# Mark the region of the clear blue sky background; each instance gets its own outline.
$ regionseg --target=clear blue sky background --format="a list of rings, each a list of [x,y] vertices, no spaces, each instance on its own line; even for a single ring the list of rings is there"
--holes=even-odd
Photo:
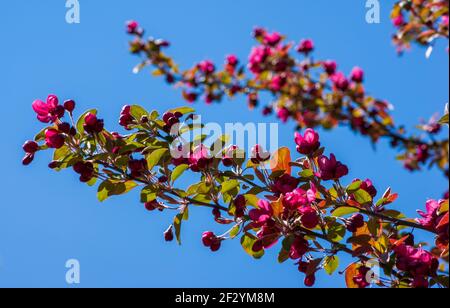
[[[448,99],[448,57],[445,43],[440,44],[430,60],[425,59],[423,49],[417,48],[399,59],[390,41],[392,29],[388,16],[392,1],[382,1],[382,24],[370,25],[365,22],[365,1],[293,0],[269,1],[261,0],[231,1],[160,1],[138,0],[131,1],[81,0],[81,25],[66,25],[64,1],[41,0],[30,1],[2,1],[0,12],[2,46],[0,50],[0,83],[2,106],[2,118],[0,122],[2,175],[0,181],[0,287],[65,287],[65,261],[74,257],[81,261],[81,287],[303,287],[303,278],[290,261],[280,266],[276,261],[277,250],[273,249],[261,261],[254,261],[243,252],[238,241],[226,243],[220,253],[214,255],[202,246],[199,239],[203,231],[213,226],[210,211],[192,210],[190,221],[184,225],[183,247],[164,243],[162,233],[172,220],[170,215],[146,212],[139,203],[136,192],[101,204],[96,200],[96,191],[79,183],[72,172],[56,173],[46,168],[50,153],[40,154],[33,165],[27,168],[21,166],[23,141],[32,137],[42,126],[36,120],[30,104],[33,100],[54,92],[62,99],[73,98],[78,102],[78,112],[94,106],[98,107],[109,128],[117,129],[118,112],[124,104],[139,103],[150,109],[166,110],[183,104],[178,93],[147,74],[133,75],[131,70],[138,59],[128,54],[124,23],[128,19],[138,19],[150,34],[170,40],[173,44],[170,52],[184,68],[205,57],[221,63],[224,55],[232,52],[245,59],[253,43],[250,34],[254,26],[259,25],[282,32],[295,41],[309,36],[315,40],[319,58],[335,58],[347,73],[354,65],[362,66],[367,72],[367,89],[378,97],[387,99],[394,104],[396,121],[411,127],[420,119],[442,111]],[[358,177],[370,177],[382,193],[390,184],[401,197],[393,206],[415,216],[416,208],[422,208],[427,198],[440,198],[448,184],[437,171],[427,171],[410,175],[394,160],[395,152],[382,142],[375,151],[365,138],[355,137],[344,128],[322,134],[323,144],[351,167],[351,174],[345,181]],[[200,104],[196,107],[207,121],[259,121],[276,121],[247,111],[242,99],[210,107]],[[321,273],[317,285],[323,287],[344,286],[342,276],[330,278]],[[286,125],[280,136],[280,144],[292,146],[292,125]]]

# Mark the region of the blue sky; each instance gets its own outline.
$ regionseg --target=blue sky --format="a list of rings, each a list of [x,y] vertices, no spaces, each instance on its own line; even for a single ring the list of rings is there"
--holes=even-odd
[[[159,1],[137,0],[129,1],[81,0],[81,24],[71,26],[65,22],[66,9],[63,1],[40,0],[36,1],[3,1],[0,13],[2,38],[0,79],[3,114],[0,130],[3,134],[0,156],[3,172],[0,182],[0,287],[66,287],[64,263],[73,257],[81,262],[81,287],[303,287],[303,278],[290,261],[280,266],[276,261],[276,248],[259,261],[254,261],[244,253],[238,241],[226,242],[220,253],[213,254],[202,246],[199,239],[202,232],[213,227],[210,213],[201,209],[192,209],[190,221],[184,225],[183,247],[164,243],[162,233],[171,222],[171,215],[146,212],[139,203],[136,193],[110,200],[103,204],[97,202],[95,189],[84,187],[71,172],[55,173],[46,167],[51,153],[40,154],[32,166],[25,168],[21,166],[21,145],[42,127],[36,120],[30,105],[33,100],[54,92],[62,99],[74,98],[78,103],[78,112],[97,106],[109,129],[117,129],[118,115],[123,104],[141,104],[150,109],[166,110],[183,104],[178,93],[147,73],[135,75],[130,71],[138,59],[128,54],[124,23],[130,19],[138,19],[151,35],[168,39],[173,43],[170,52],[184,68],[206,58],[222,63],[225,54],[235,53],[241,58],[246,58],[253,43],[250,34],[253,27],[258,25],[282,32],[293,40],[309,37],[314,39],[317,47],[316,57],[336,59],[346,73],[355,65],[363,66],[367,75],[366,88],[375,96],[389,100],[396,108],[394,112],[397,122],[413,127],[420,119],[442,111],[448,99],[448,57],[445,43],[440,43],[430,60],[424,59],[425,50],[417,47],[402,57],[397,56],[390,40],[392,28],[388,18],[391,1],[382,1],[382,24],[372,25],[366,24],[364,1],[294,0],[268,1],[264,0],[228,1]],[[414,216],[417,208],[423,207],[427,198],[439,198],[448,185],[438,171],[426,171],[411,175],[394,160],[395,152],[385,143],[379,144],[376,150],[363,138],[354,136],[344,128],[322,134],[322,142],[352,169],[347,179],[370,177],[381,192],[390,185],[401,196],[393,207]],[[208,107],[202,104],[195,106],[205,121],[267,122],[276,121],[247,111],[242,99]],[[318,278],[317,287],[344,286],[343,277],[337,275],[331,279],[322,274]],[[286,125],[280,133],[280,144],[292,146],[293,125]]]

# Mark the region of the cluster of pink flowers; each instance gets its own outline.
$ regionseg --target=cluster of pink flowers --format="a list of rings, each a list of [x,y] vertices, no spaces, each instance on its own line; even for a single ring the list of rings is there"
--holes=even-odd
[[[437,258],[427,251],[421,248],[414,248],[414,247],[403,244],[399,246],[394,248],[397,258],[396,265],[398,269],[406,272],[411,274],[413,279],[412,286],[416,288],[428,288],[428,279],[425,277],[435,276],[439,265]]]

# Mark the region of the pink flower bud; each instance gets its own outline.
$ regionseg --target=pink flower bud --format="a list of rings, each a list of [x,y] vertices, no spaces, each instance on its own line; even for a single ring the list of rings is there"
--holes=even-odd
[[[64,103],[64,107],[67,112],[72,113],[74,110],[76,105],[74,100],[66,100]]]
[[[315,131],[312,129],[306,129],[304,135],[298,134],[300,133],[295,133],[295,142],[297,145],[297,150],[300,154],[309,155],[313,153],[319,149],[320,145],[319,139],[319,134]]]
[[[57,149],[61,148],[64,144],[65,140],[64,136],[54,129],[48,129],[45,133],[45,137],[46,143],[48,147]]]
[[[358,83],[362,83],[364,79],[364,72],[361,68],[357,67],[354,67],[351,73],[351,78],[354,82]]]
[[[306,40],[302,40],[297,48],[297,51],[301,53],[307,54],[314,50],[314,44],[312,40],[310,39],[304,39]]]
[[[33,154],[39,150],[39,145],[34,141],[26,141],[24,145],[23,146],[23,150],[27,153]]]

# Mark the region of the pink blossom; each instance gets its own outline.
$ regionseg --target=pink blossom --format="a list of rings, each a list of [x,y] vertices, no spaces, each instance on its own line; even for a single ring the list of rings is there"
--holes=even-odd
[[[102,132],[104,128],[104,124],[103,120],[97,118],[97,116],[93,113],[88,113],[85,117],[85,122],[83,126],[86,132],[91,134],[98,133]]]
[[[196,149],[195,148],[192,154],[190,155],[189,160],[191,170],[197,172],[208,167],[211,161],[209,151],[207,147],[203,145],[199,145]]]
[[[275,32],[273,33],[266,33],[264,36],[264,44],[274,47],[278,45],[281,42],[282,38],[281,34],[277,33],[279,32]]]
[[[277,109],[277,115],[280,120],[284,123],[286,123],[289,119],[290,115],[290,111],[285,107],[284,107]]]
[[[308,251],[309,247],[309,243],[302,237],[296,237],[296,238],[291,246],[289,255],[291,259],[296,260],[302,258]]]
[[[297,48],[297,50],[298,52],[307,54],[314,50],[314,44],[312,40],[310,39],[304,39],[306,40],[302,40]]]
[[[351,73],[351,77],[352,81],[356,82],[357,83],[362,83],[364,79],[364,72],[361,68],[357,67],[354,67]]]
[[[27,141],[23,146],[23,150],[27,153],[33,154],[39,150],[39,145],[34,141]]]
[[[263,70],[263,66],[262,66],[266,60],[272,53],[271,49],[269,47],[265,46],[258,46],[253,48],[249,57],[249,69],[255,74],[260,74]]]
[[[226,59],[226,63],[229,65],[233,67],[236,67],[237,66],[239,62],[238,58],[234,55],[228,55]]]
[[[328,75],[332,75],[336,72],[337,68],[337,63],[335,61],[331,60],[328,60],[323,63],[323,66]]]
[[[210,61],[208,60],[207,60],[200,62],[198,65],[199,70],[205,74],[210,74],[214,73],[215,69],[215,65]]]
[[[58,119],[63,117],[65,112],[64,107],[59,105],[58,98],[54,95],[49,95],[46,102],[39,100],[35,100],[32,104],[32,108],[37,114],[38,120],[44,123],[54,122]]]
[[[293,177],[288,174],[285,174],[278,178],[275,182],[271,187],[272,191],[277,194],[286,194],[291,192],[295,190],[299,184],[299,180]]]
[[[140,32],[139,29],[139,23],[137,21],[131,20],[126,23],[127,33],[132,34]]]
[[[405,21],[403,15],[398,15],[398,16],[392,19],[392,21],[394,25],[394,26],[399,27],[403,26],[405,23]]]
[[[309,229],[313,229],[314,228],[318,225],[319,221],[319,217],[315,209],[308,205],[309,206],[302,206],[299,210],[299,212],[301,216],[301,222],[304,227]]]
[[[346,91],[348,89],[350,84],[349,81],[345,75],[341,72],[337,73],[335,73],[335,74],[331,76],[331,80],[336,88],[342,91]]]
[[[300,154],[309,155],[319,149],[320,145],[319,138],[319,134],[315,131],[312,129],[306,129],[304,134],[303,136],[297,132],[295,134],[295,142],[297,145],[297,150]]]
[[[419,215],[423,217],[423,218],[415,220],[418,222],[418,223],[427,228],[432,229],[436,226],[436,221],[438,217],[438,212],[441,206],[441,203],[435,200],[428,200],[426,203],[426,212],[419,210],[418,211]]]
[[[273,210],[269,202],[262,199],[258,201],[258,209],[254,209],[249,212],[250,219],[254,221],[256,224],[261,226],[265,224],[266,222],[270,220],[273,214]]]
[[[399,270],[412,273],[415,276],[431,276],[435,275],[439,264],[438,260],[429,252],[420,247],[421,248],[416,248],[409,246],[403,244],[394,248],[394,250],[397,255],[397,261],[396,265]]]
[[[285,86],[286,82],[286,78],[283,76],[279,75],[275,75],[272,79],[270,85],[270,89],[275,92],[277,92],[279,91]]]
[[[64,135],[60,134],[57,130],[53,129],[47,129],[45,133],[45,140],[48,147],[57,149],[61,148],[64,144],[65,140]]]
[[[317,176],[324,180],[336,180],[348,174],[349,171],[347,166],[336,160],[335,154],[331,154],[329,159],[328,157],[322,155],[318,160],[319,170]]]

